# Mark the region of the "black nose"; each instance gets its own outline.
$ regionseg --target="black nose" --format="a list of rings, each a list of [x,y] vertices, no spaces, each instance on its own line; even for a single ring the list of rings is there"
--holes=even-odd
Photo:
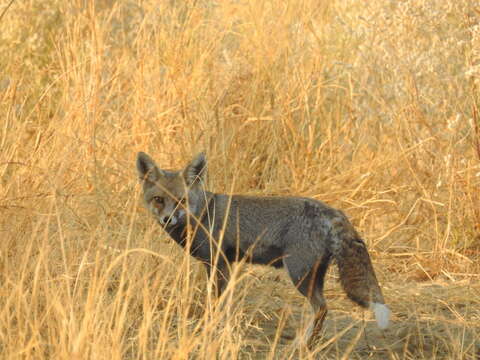
[[[165,224],[165,225],[169,222],[170,218],[169,216],[164,216],[162,220],[163,224]]]

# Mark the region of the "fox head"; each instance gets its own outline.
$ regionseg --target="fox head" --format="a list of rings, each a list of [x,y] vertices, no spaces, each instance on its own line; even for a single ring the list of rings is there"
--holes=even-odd
[[[204,203],[205,196],[205,192],[203,191],[202,182],[206,172],[206,160],[204,152],[199,154],[182,170],[177,171],[163,170],[158,167],[150,156],[142,152],[138,152],[136,164],[139,176],[143,186],[143,195],[147,207],[164,228],[169,229],[187,224],[189,214],[194,216],[199,212],[200,204]]]

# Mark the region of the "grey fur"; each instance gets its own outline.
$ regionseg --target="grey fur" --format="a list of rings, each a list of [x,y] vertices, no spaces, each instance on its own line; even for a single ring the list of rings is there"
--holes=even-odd
[[[340,273],[340,280],[348,296],[359,305],[367,307],[374,303],[385,304],[365,244],[342,212],[314,199],[298,197],[263,197],[217,194],[204,190],[201,178],[205,175],[206,165],[205,154],[200,154],[183,170],[177,172],[161,170],[147,154],[139,153],[137,159],[137,168],[143,184],[145,202],[164,229],[180,245],[186,247],[187,224],[193,229],[189,253],[205,264],[209,275],[215,277],[218,295],[224,290],[229,278],[229,264],[245,258],[252,263],[270,265],[278,268],[285,267],[293,283],[303,295],[309,299],[315,313],[312,329],[312,338],[317,337],[327,312],[323,291],[324,276],[332,259],[336,260]]]

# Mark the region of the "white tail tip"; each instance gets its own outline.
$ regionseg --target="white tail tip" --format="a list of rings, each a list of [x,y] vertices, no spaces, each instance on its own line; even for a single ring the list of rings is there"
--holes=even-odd
[[[371,306],[370,306],[374,313],[378,326],[382,330],[387,328],[389,324],[390,315],[390,311],[388,307],[384,304],[378,303],[371,303]]]

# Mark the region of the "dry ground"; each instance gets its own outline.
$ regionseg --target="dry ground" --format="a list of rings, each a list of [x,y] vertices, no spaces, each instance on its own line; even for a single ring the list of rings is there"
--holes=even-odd
[[[480,359],[480,132],[478,83],[480,79],[480,7],[476,1],[436,0],[371,1],[335,0],[236,1],[78,0],[17,0],[0,2],[0,310],[0,357],[11,359],[317,359]],[[330,271],[327,289],[330,310],[322,339],[313,353],[293,341],[311,312],[303,299],[296,293],[283,272],[262,267],[240,266],[230,289],[220,301],[213,300],[201,266],[172,245],[142,207],[134,164],[137,150],[149,152],[165,167],[181,167],[195,152],[206,150],[209,160],[209,188],[218,192],[264,195],[301,195],[319,199],[344,210],[365,238],[387,300],[393,312],[393,325],[383,333],[376,328],[371,315],[348,303]]]

